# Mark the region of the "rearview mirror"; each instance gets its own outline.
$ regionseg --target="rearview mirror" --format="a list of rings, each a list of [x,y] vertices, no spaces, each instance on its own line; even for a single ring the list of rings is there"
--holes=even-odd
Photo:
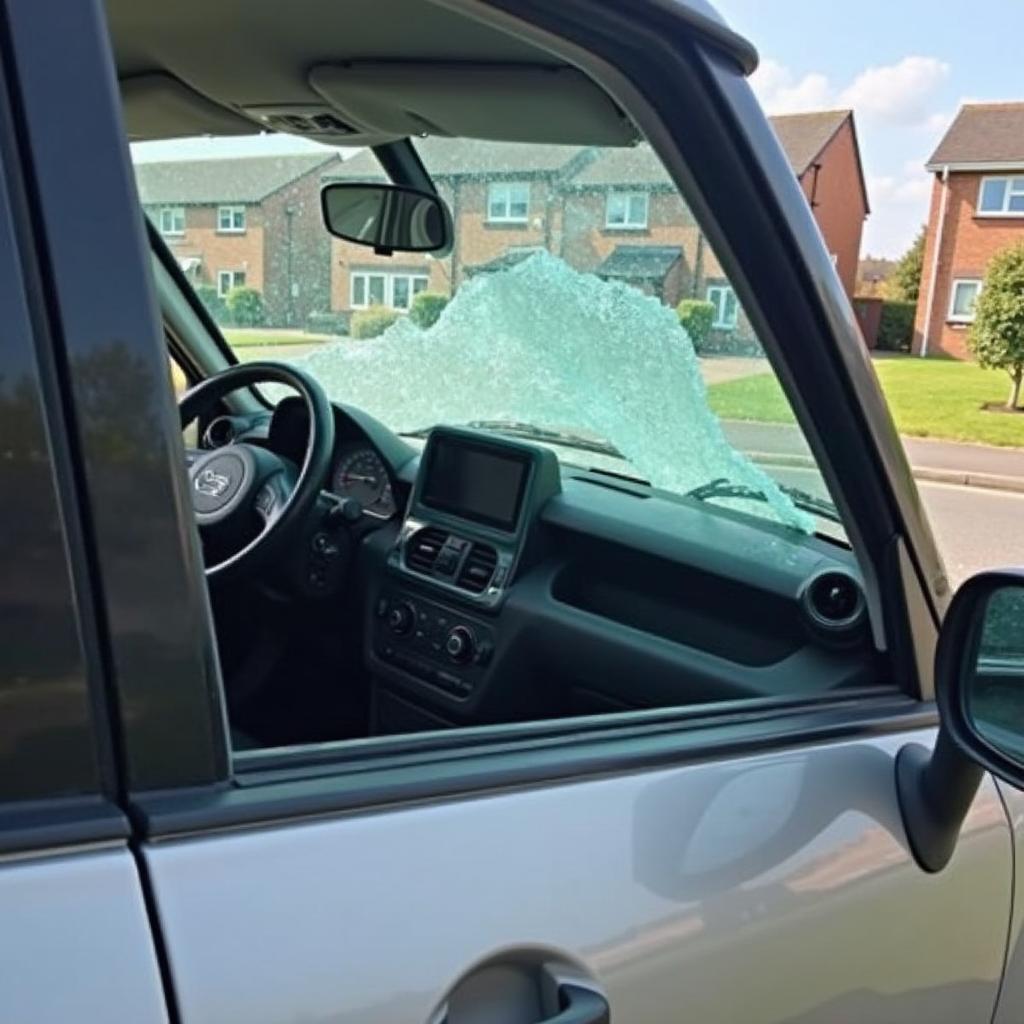
[[[324,187],[321,197],[324,223],[330,233],[346,241],[371,247],[380,255],[389,255],[395,251],[412,252],[429,252],[442,257],[450,251],[452,240],[452,220],[446,205],[437,195],[403,186],[390,184],[334,183]]]

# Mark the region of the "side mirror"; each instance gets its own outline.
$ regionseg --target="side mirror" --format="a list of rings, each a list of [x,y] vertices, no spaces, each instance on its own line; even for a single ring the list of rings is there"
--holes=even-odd
[[[1017,787],[1024,787],[1024,571],[986,572],[970,579],[957,594],[951,612],[949,649],[938,695],[943,720],[960,751],[994,774]]]
[[[933,751],[914,743],[900,750],[896,766],[897,791],[908,839],[916,859],[927,871],[940,871],[952,855],[962,824],[986,769],[1016,787],[1024,787],[1024,569],[981,572],[964,583],[954,596],[943,623],[936,652],[935,685],[941,725]]]
[[[429,252],[439,256],[446,255],[451,249],[453,233],[451,216],[446,205],[438,195],[399,185],[387,184],[335,183],[324,186],[321,195],[322,212],[325,225],[330,233],[349,242],[372,247],[377,254],[389,255],[396,251],[411,252]]]

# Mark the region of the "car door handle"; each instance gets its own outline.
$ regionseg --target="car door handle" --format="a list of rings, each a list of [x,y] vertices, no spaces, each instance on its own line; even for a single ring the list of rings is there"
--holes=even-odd
[[[610,1010],[607,1000],[600,994],[588,988],[572,984],[561,984],[558,989],[560,1011],[555,1015],[535,1024],[610,1024]],[[436,1019],[436,1024],[453,1024],[446,1009],[443,1015]]]
[[[559,987],[559,999],[562,1006],[558,1014],[538,1024],[610,1024],[610,1010],[607,1000],[599,993],[581,986],[569,984],[564,984]]]

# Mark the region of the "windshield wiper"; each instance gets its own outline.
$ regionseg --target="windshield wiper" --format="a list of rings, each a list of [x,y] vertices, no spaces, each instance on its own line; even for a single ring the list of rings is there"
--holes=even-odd
[[[623,461],[627,461],[618,448],[608,442],[573,433],[541,428],[528,423],[512,420],[477,420],[466,423],[467,428],[483,430],[506,436],[545,443],[606,456]],[[426,437],[432,428],[424,428],[403,433],[407,437]]]
[[[716,498],[732,498],[768,501],[767,495],[760,489],[731,481],[725,477],[714,479],[687,492],[687,496],[703,501],[712,500]],[[840,524],[842,519],[838,511],[831,502],[795,487],[777,484],[779,488],[793,503],[799,509]]]

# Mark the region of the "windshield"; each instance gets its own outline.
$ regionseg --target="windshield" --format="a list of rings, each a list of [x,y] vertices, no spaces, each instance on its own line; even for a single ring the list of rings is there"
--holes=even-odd
[[[212,245],[188,225],[187,165],[138,168],[143,203],[241,359],[277,357],[312,371],[333,399],[363,408],[396,431],[415,438],[436,424],[465,425],[548,444],[566,466],[609,471],[660,489],[780,522],[798,531],[844,536],[826,487],[731,284],[683,200],[650,147],[612,149],[436,139],[416,140],[416,148],[453,216],[455,244],[443,259],[421,254],[375,255],[372,249],[328,237],[319,220],[318,190],[324,182],[383,180],[383,172],[369,149],[343,158],[335,152],[276,160],[282,171],[313,182],[305,194],[295,182],[280,214],[271,197],[258,203],[228,187],[255,169],[205,166],[204,183]],[[260,230],[261,252],[229,256],[228,244]],[[218,188],[235,201],[216,202]]]

